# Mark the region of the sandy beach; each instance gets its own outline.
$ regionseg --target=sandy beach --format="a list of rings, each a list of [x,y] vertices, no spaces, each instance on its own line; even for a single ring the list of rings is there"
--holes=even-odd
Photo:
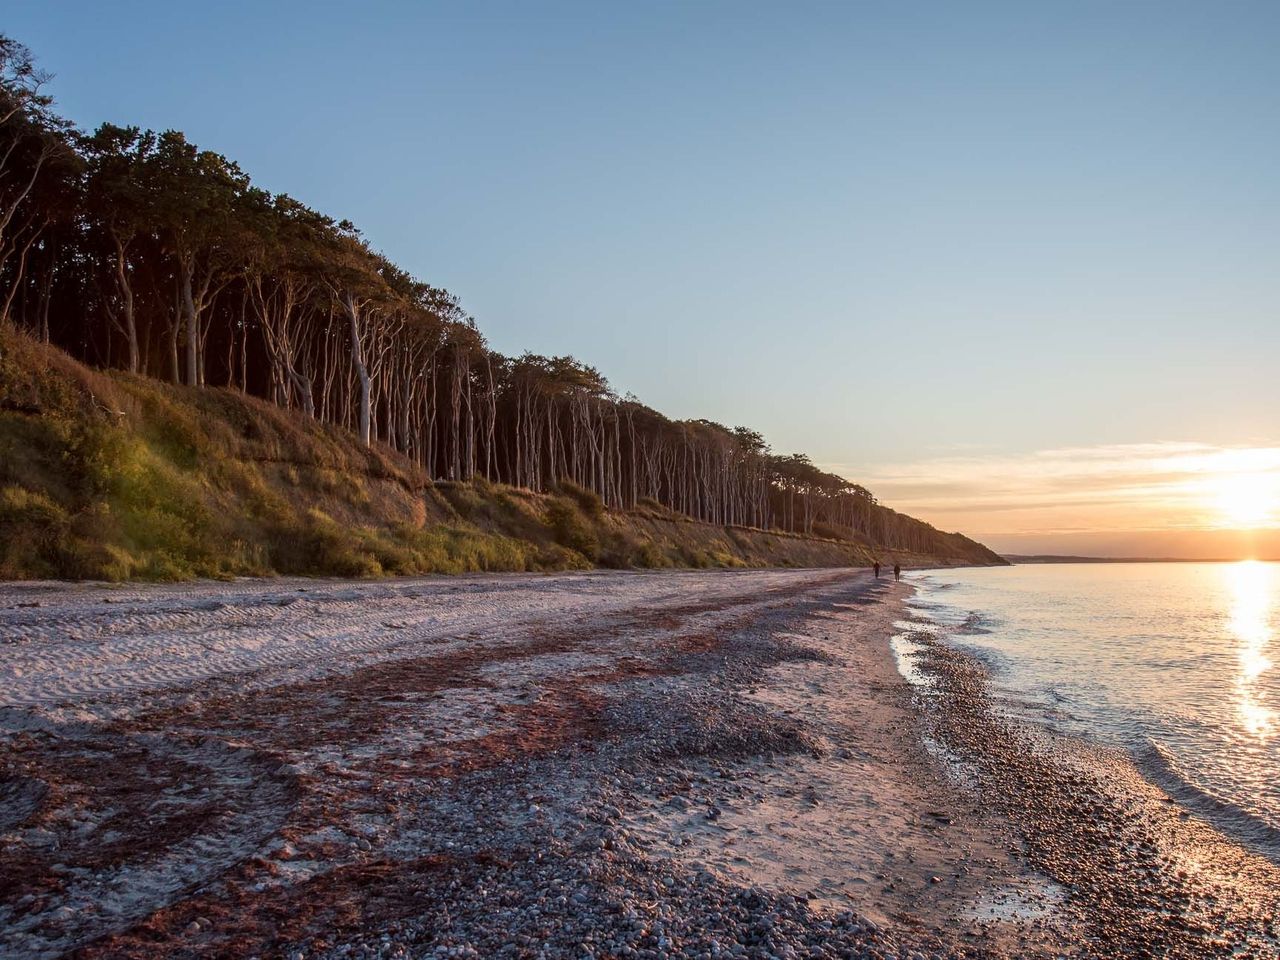
[[[976,664],[917,636],[916,686],[901,676],[889,641],[905,631],[907,586],[848,570],[479,576],[374,582],[277,580],[156,587],[34,584],[0,586],[0,957],[844,957],[1269,956],[1276,870],[1183,814],[1115,757],[1084,764],[1080,745],[1049,741],[995,715]]]

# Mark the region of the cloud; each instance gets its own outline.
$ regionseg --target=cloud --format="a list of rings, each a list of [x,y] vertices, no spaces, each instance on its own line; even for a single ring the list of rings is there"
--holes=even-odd
[[[882,502],[945,527],[988,536],[1170,530],[1220,529],[1227,520],[1218,502],[1224,478],[1247,475],[1280,498],[1280,445],[1227,447],[1197,442],[1163,442],[1055,448],[1014,455],[949,455],[912,462],[879,465],[825,464],[824,468],[866,485]]]

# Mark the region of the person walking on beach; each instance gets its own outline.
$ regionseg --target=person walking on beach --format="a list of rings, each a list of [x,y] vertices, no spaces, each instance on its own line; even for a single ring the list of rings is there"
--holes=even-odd
[[[880,577],[881,564],[877,559],[873,564],[874,575],[875,579],[879,579]]]
[[[901,577],[901,566],[899,562],[895,562],[893,570],[896,581],[900,581]]]

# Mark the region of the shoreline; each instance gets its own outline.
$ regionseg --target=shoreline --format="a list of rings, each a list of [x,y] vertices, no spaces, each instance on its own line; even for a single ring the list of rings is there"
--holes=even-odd
[[[1127,753],[1053,731],[1032,721],[1007,717],[990,691],[988,666],[924,631],[909,634],[929,732],[956,766],[958,774],[1024,837],[1027,865],[1053,879],[1065,893],[1062,906],[1083,934],[1083,956],[1197,958],[1217,956],[1270,957],[1280,953],[1280,866],[1225,834],[1158,785]]]

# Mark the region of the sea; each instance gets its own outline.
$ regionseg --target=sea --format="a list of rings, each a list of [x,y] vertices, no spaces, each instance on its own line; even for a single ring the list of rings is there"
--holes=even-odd
[[[1280,563],[1250,561],[1237,563],[1035,564],[908,573],[917,590],[911,604],[914,630],[923,628],[987,664],[998,709],[1019,719],[1128,753],[1142,774],[1235,839],[1280,863],[1280,598]]]

